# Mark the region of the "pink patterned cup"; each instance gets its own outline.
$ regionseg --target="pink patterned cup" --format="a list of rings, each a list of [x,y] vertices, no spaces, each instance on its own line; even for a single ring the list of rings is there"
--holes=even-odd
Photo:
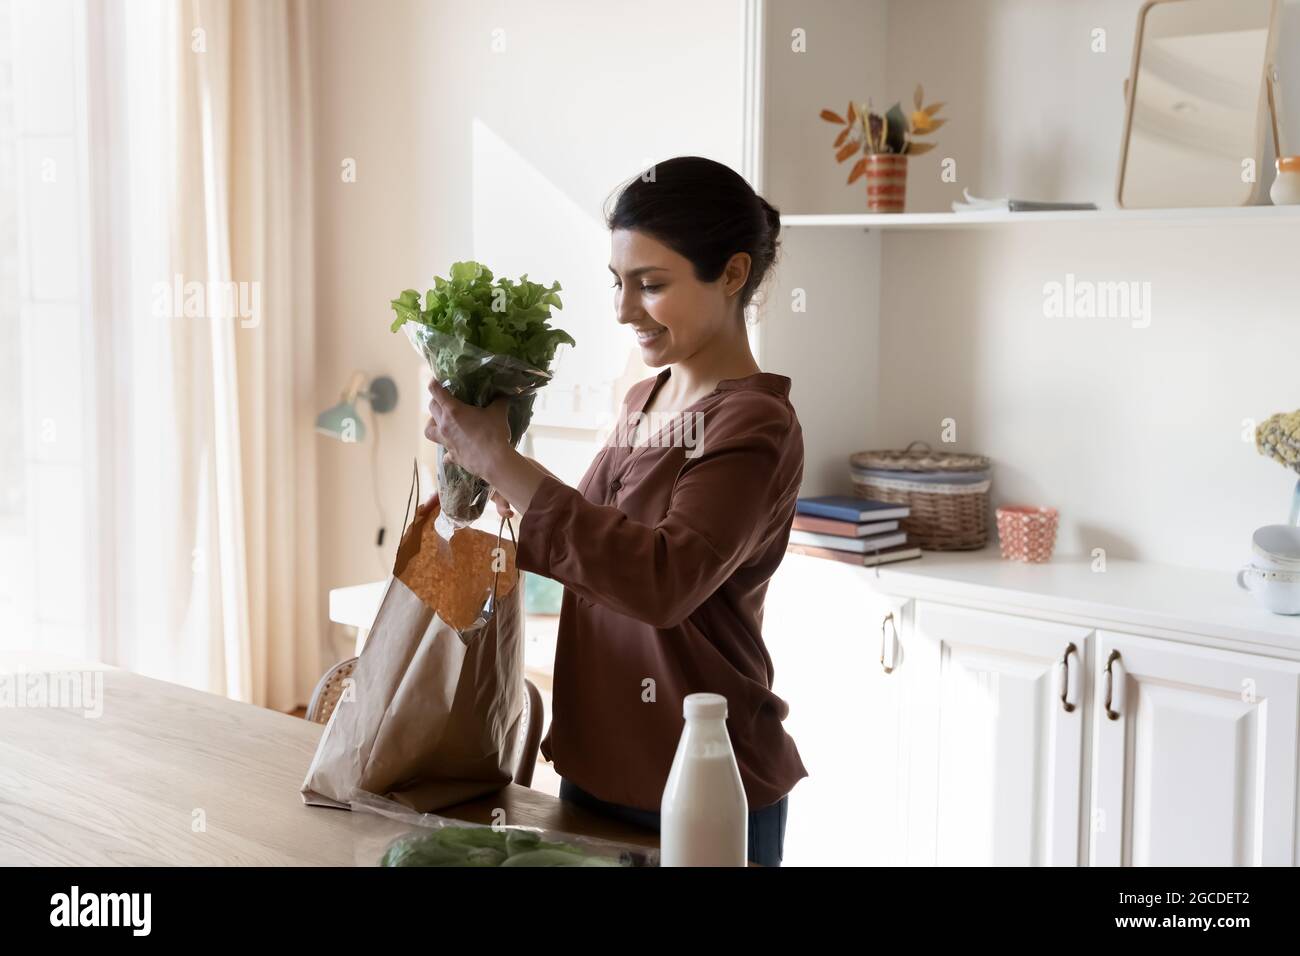
[[[1052,555],[1058,524],[1059,515],[1056,509],[1024,506],[1006,506],[997,508],[996,517],[1001,554],[1004,559],[1036,563],[1047,562]]]

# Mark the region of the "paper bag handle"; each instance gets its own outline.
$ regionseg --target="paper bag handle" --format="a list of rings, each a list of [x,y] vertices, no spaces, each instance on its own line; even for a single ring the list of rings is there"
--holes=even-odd
[[[509,528],[512,545],[516,548],[517,554],[517,543],[512,526],[503,514],[498,532],[496,546],[498,549],[501,545],[502,532],[505,528]],[[494,574],[492,594],[487,617],[491,617],[495,612],[496,607],[497,589],[500,573],[498,569]]]
[[[418,460],[413,457],[413,466],[412,481],[408,495],[408,501],[404,511],[403,525],[399,541],[404,540],[411,512],[411,508],[413,500],[418,511],[420,502],[419,498],[420,490],[418,467]]]

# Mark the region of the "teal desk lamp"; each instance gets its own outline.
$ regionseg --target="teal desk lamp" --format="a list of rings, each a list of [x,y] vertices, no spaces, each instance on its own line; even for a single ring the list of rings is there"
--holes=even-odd
[[[364,399],[368,401],[373,412],[377,414],[387,413],[395,407],[397,399],[397,388],[392,378],[383,376],[371,380],[367,388],[364,373],[354,372],[338,403],[319,414],[316,420],[316,431],[322,434],[349,443],[362,442],[366,435],[366,429],[356,407],[357,399]]]

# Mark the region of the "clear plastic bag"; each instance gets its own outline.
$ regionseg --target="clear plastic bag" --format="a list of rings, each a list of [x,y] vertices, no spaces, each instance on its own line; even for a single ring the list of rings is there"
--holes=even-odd
[[[564,865],[626,867],[659,865],[659,850],[534,827],[480,825],[427,813],[420,813],[390,799],[359,790],[352,795],[350,809],[380,816],[388,822],[364,824],[355,843],[355,861],[358,866],[543,866]]]
[[[426,359],[438,382],[460,401],[484,408],[502,396],[509,398],[508,419],[511,446],[517,446],[531,420],[537,391],[551,379],[551,374],[510,356],[489,352],[422,324],[409,321],[402,326],[413,346]],[[445,449],[439,444],[437,451],[437,474],[441,512],[439,522],[450,530],[467,526],[479,518],[490,498],[492,489],[486,481],[456,464],[444,461]]]

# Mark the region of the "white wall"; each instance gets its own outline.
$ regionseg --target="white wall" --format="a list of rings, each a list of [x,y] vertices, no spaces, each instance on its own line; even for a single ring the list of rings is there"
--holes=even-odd
[[[995,502],[1021,501],[1061,506],[1063,552],[1105,547],[1111,556],[1227,568],[1241,564],[1256,526],[1285,520],[1294,478],[1242,441],[1243,422],[1300,406],[1300,328],[1295,311],[1300,295],[1292,228],[1258,225],[1082,230],[1061,225],[971,234],[889,234],[884,242],[880,392],[885,446],[921,437],[938,445],[940,419],[957,417],[961,446],[979,450],[998,461]],[[944,209],[964,184],[978,194],[1089,200],[1112,207],[1124,120],[1123,81],[1130,69],[1139,1],[903,0],[890,6],[888,75],[900,95],[923,78],[930,98],[946,100],[952,121],[934,136],[943,144],[926,156],[931,172],[913,179],[909,209]],[[1066,273],[1099,281],[1150,282],[1152,325],[1142,330],[1123,320],[1047,319],[1042,312],[1044,282],[1064,281]],[[958,184],[941,183],[937,157],[958,157]],[[1284,52],[1300,46],[1293,3],[1287,11]],[[1106,53],[1090,49],[1094,29],[1105,29]],[[961,37],[960,54],[937,37]]]
[[[415,0],[326,0],[316,5],[318,201],[321,407],[330,404],[352,368],[394,376],[403,392],[396,412],[383,420],[378,486],[390,535],[381,556],[370,546],[376,522],[370,487],[370,443],[347,446],[321,439],[322,585],[327,588],[378,579],[391,562],[406,498],[412,456],[428,445],[421,434],[426,415],[421,362],[402,336],[388,334],[389,300],[407,286],[423,290],[456,259],[479,258],[498,272],[563,283],[565,308],[556,318],[580,343],[562,359],[552,390],[567,400],[572,383],[624,380],[614,388],[616,402],[626,381],[645,375],[628,332],[614,323],[602,202],[616,186],[654,160],[687,153],[708,156],[738,168],[741,154],[742,60],[740,0],[668,0],[652,5],[594,0],[473,4]],[[349,156],[357,161],[357,183],[340,182],[340,163]],[[578,464],[567,460],[556,470],[572,472]],[[598,393],[579,395],[590,404]]]
[[[876,431],[880,237],[849,230],[786,230],[781,237],[781,248],[759,325],[763,368],[792,378],[791,397],[803,427],[805,457],[804,494],[824,494],[843,490],[845,449],[864,448]],[[784,213],[845,212],[866,187],[844,184],[852,163],[836,165],[830,148],[839,128],[818,117],[823,107],[843,115],[850,97],[861,102],[885,82],[885,0],[769,0],[766,6],[764,76],[763,180],[759,189]]]
[[[897,448],[918,437],[940,448],[940,420],[956,418],[959,447],[990,455],[996,463],[994,501],[1057,506],[1062,512],[1060,551],[1081,554],[1103,546],[1109,555],[1171,564],[1231,568],[1244,562],[1255,527],[1285,521],[1296,475],[1259,456],[1244,438],[1243,421],[1300,407],[1300,321],[1300,270],[1295,269],[1294,228],[1283,225],[1164,227],[1080,230],[1058,223],[981,232],[889,235],[884,243],[880,390],[879,445]],[[1150,282],[1152,319],[1147,329],[1121,318],[1045,318],[1043,283],[1064,280],[1067,272],[1086,280]]]
[[[782,212],[827,213],[847,211],[865,192],[864,179],[851,186],[845,184],[853,163],[836,164],[831,146],[841,128],[820,118],[823,107],[844,116],[850,99],[857,103],[872,98],[878,106],[885,95],[887,0],[767,0],[763,147],[764,193]]]
[[[994,500],[1056,505],[1062,510],[1061,552],[1107,547],[1109,554],[1180,565],[1232,568],[1244,559],[1254,527],[1285,520],[1294,475],[1258,456],[1243,436],[1243,422],[1300,406],[1300,325],[1295,314],[1300,292],[1293,229],[1259,222],[1251,225],[1103,227],[1061,224],[966,232],[880,233],[867,237],[854,230],[790,231],[780,279],[784,290],[805,289],[808,314],[769,314],[767,328],[780,342],[808,445],[805,494],[848,488],[845,457],[860,447],[900,447],[917,438],[939,446],[941,419],[958,420],[958,448],[986,453],[996,461]],[[950,122],[933,137],[940,146],[911,165],[908,210],[945,210],[964,185],[979,194],[1086,200],[1112,206],[1125,107],[1122,95],[1140,0],[894,0],[887,5],[883,38],[874,7],[865,21],[840,21],[844,0],[781,1],[774,11],[810,23],[809,57],[841,57],[846,35],[863,50],[857,60],[841,59],[838,103],[856,88],[887,106],[924,82],[927,101],[942,100]],[[825,140],[781,142],[768,136],[769,149],[788,150],[787,162],[768,159],[768,189],[809,203],[783,205],[784,212],[866,211],[862,191],[846,186]],[[1043,310],[1043,285],[1071,274],[1086,280],[1150,282],[1153,321],[1143,330],[1124,320],[1048,319]],[[835,77],[826,63],[785,64],[779,77],[794,85],[768,93],[767,123],[782,130],[817,114]],[[1300,7],[1290,3],[1281,63],[1300,55]],[[1288,87],[1287,122],[1300,137],[1300,86]],[[957,159],[958,182],[941,183],[938,165],[945,156]],[[883,47],[885,80],[863,71]],[[1106,29],[1107,52],[1090,51],[1094,28]],[[768,41],[769,60],[783,55],[775,34]],[[827,23],[844,28],[826,37]]]

